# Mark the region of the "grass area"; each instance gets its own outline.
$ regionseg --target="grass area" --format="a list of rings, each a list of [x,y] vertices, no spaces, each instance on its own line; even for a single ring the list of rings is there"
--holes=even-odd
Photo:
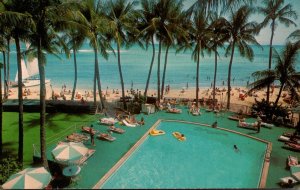
[[[88,123],[95,120],[95,116],[93,116],[86,114],[74,114],[57,113],[53,114],[46,114],[46,141],[47,145],[55,143],[64,136],[72,132],[77,130],[77,127],[83,124]],[[33,143],[39,152],[40,136],[39,113],[24,113],[24,162],[23,161],[24,167],[28,166],[32,164],[33,148]],[[18,112],[3,112],[3,129],[2,133],[3,137],[3,148],[5,154],[13,155],[17,156],[18,148]]]

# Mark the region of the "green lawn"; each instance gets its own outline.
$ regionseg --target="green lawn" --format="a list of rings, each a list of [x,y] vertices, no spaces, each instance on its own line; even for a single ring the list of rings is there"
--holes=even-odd
[[[46,141],[47,145],[53,144],[58,142],[58,140],[74,131],[81,125],[95,120],[95,116],[90,115],[86,114],[74,114],[56,113],[54,114],[47,114],[46,119]],[[39,113],[24,113],[24,167],[28,166],[32,164],[33,148],[33,143],[39,152],[40,141]],[[3,129],[2,133],[3,137],[3,146],[4,152],[8,154],[17,156],[18,148],[18,112],[3,112]]]

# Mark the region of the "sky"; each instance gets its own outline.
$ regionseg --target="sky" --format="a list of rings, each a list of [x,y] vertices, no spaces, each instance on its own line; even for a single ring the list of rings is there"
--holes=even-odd
[[[300,29],[300,0],[285,0],[285,4],[289,3],[292,5],[298,16],[298,19],[293,21],[297,24],[296,28],[293,24],[288,27],[284,26],[286,25],[280,24],[278,25],[275,31],[273,41],[273,45],[281,45],[285,44],[286,40],[286,39],[289,35],[290,34],[297,29]],[[258,36],[256,36],[256,40],[262,45],[267,45],[270,43],[271,33],[271,29],[270,24],[260,31],[260,32]],[[262,22],[264,18],[263,15],[254,14],[250,19],[249,21],[251,21]],[[185,8],[187,8],[191,6],[197,0],[185,0],[184,3]],[[257,0],[257,4],[263,0]]]

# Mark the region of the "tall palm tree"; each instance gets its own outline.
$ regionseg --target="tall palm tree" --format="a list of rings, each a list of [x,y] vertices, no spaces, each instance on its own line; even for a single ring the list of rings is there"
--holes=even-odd
[[[128,34],[126,33],[133,33],[135,16],[137,15],[137,11],[135,9],[136,4],[137,6],[137,1],[127,2],[127,0],[111,0],[107,2],[107,3],[104,10],[105,13],[104,13],[108,21],[108,25],[109,25],[111,31],[108,33],[109,38],[113,39],[117,46],[118,67],[119,71],[121,87],[122,91],[122,96],[124,109],[128,109],[127,108],[125,97],[125,93],[123,76],[121,64],[121,59],[120,48],[125,45],[129,46]]]
[[[296,72],[297,57],[300,51],[300,44],[296,43],[287,42],[281,54],[274,50],[275,54],[276,65],[273,70],[266,69],[268,70],[253,72],[255,73],[251,74],[259,79],[249,85],[251,87],[248,93],[250,93],[254,90],[263,88],[277,81],[281,82],[280,83],[280,89],[274,104],[277,105],[283,89],[287,87],[298,101],[300,97],[298,93],[298,89],[300,86],[300,72]]]
[[[209,29],[207,28],[209,27],[208,18],[203,10],[201,10],[195,12],[193,17],[192,19],[191,40],[191,47],[193,47],[192,56],[193,59],[196,63],[196,106],[198,106],[199,98],[199,79],[200,59],[200,55],[201,53],[203,57],[204,55],[203,51],[209,49],[208,43],[211,37],[211,33]]]
[[[66,30],[65,33],[64,37],[67,42],[66,43],[69,49],[73,51],[74,69],[74,81],[72,93],[71,99],[73,102],[75,95],[77,83],[77,64],[76,53],[82,45],[86,37],[86,36],[85,32],[81,30],[71,29],[70,30]]]
[[[175,26],[171,23],[173,23],[172,19],[177,19],[178,14],[178,10],[182,10],[182,0],[159,0],[156,6],[155,10],[157,17],[157,27],[155,35],[156,35],[156,38],[159,42],[158,56],[157,75],[157,98],[159,102],[161,97],[160,88],[160,80],[161,82],[160,75],[160,68],[161,54],[163,42],[167,40],[169,41],[173,41],[174,36],[172,34],[171,29],[172,31]]]
[[[169,48],[173,46],[175,47],[177,42],[180,41],[180,43],[188,43],[188,40],[189,34],[185,27],[187,27],[189,22],[185,23],[188,20],[187,15],[182,9],[182,2],[178,2],[176,7],[175,5],[169,12],[168,15],[169,20],[167,25],[166,25],[168,33],[168,35],[164,38],[163,43],[164,46],[166,46],[165,57],[165,61],[163,71],[162,81],[161,92],[161,100],[163,97],[166,72],[167,67],[168,59]]]
[[[251,61],[253,61],[254,55],[253,50],[249,43],[260,46],[256,40],[254,36],[257,32],[257,22],[248,22],[249,18],[253,12],[253,10],[247,6],[242,6],[235,12],[231,12],[230,19],[228,22],[225,18],[221,18],[221,22],[223,23],[223,30],[225,30],[229,38],[229,44],[226,51],[226,55],[231,54],[230,59],[228,71],[228,76],[227,81],[228,79],[227,102],[227,109],[230,109],[231,85],[231,72],[235,50],[236,47],[242,56],[247,58]]]
[[[224,31],[222,26],[223,26],[222,22],[219,18],[218,14],[217,13],[213,13],[210,15],[211,23],[208,29],[209,29],[211,36],[209,40],[209,45],[208,52],[214,52],[214,57],[215,61],[214,70],[213,89],[213,109],[215,109],[215,99],[216,91],[215,93],[216,87],[217,67],[218,63],[218,55],[219,57],[218,49],[219,47],[223,47],[225,45],[224,44],[228,38],[228,36],[226,36],[226,32]]]
[[[141,15],[140,20],[138,23],[138,28],[140,32],[137,36],[137,38],[141,38],[145,41],[147,49],[150,42],[151,43],[152,49],[152,56],[146,84],[144,94],[145,97],[147,97],[147,93],[149,85],[154,61],[155,57],[155,50],[154,37],[157,26],[157,25],[158,18],[155,11],[155,7],[158,1],[154,0],[141,0],[141,5],[142,9],[140,11]]]
[[[299,29],[297,30],[296,30],[290,34],[288,38],[291,39],[293,39],[297,41],[294,43],[300,43],[300,29]]]
[[[108,40],[105,38],[104,34],[108,32],[109,27],[106,19],[103,14],[103,2],[99,0],[96,4],[93,0],[87,0],[81,2],[80,10],[74,13],[75,20],[79,25],[79,27],[85,31],[91,47],[93,48],[94,52],[95,61],[94,68],[94,105],[96,105],[96,83],[97,83],[101,109],[105,108],[104,107],[104,100],[102,95],[99,65],[98,54],[99,51],[106,60],[108,57],[107,49],[112,49],[110,45]]]
[[[48,169],[48,164],[46,156],[46,132],[45,128],[46,108],[46,96],[45,73],[45,66],[47,62],[46,54],[57,54],[60,52],[59,50],[63,42],[60,37],[60,34],[54,31],[54,26],[57,20],[63,19],[63,16],[66,11],[68,11],[64,5],[54,0],[46,0],[42,1],[28,0],[26,2],[28,5],[27,10],[32,16],[33,21],[36,27],[32,29],[29,41],[31,45],[29,48],[31,51],[35,51],[35,55],[38,59],[38,64],[40,80],[40,147],[41,159],[44,167]]]
[[[4,12],[7,16],[2,23],[7,23],[5,24],[10,25],[11,34],[12,36],[15,40],[17,55],[18,75],[18,90],[19,124],[19,141],[18,156],[18,160],[22,165],[23,161],[23,126],[23,91],[22,76],[21,57],[20,40],[25,38],[29,33],[29,28],[33,26],[32,21],[30,15],[26,14],[25,15],[26,10],[26,6],[22,6],[23,3],[25,3],[23,0],[19,1],[15,0],[11,0],[7,4],[3,4],[6,6],[7,12]],[[9,37],[7,40],[7,44],[9,47]],[[9,22],[13,20],[16,20],[13,22]]]
[[[270,22],[271,30],[271,32],[269,52],[269,61],[268,68],[270,71],[272,64],[272,54],[273,40],[274,34],[276,27],[278,24],[278,22],[286,25],[287,27],[293,24],[294,25],[296,26],[295,22],[291,19],[295,19],[298,17],[297,16],[296,12],[292,9],[292,5],[290,4],[285,4],[284,0],[265,0],[262,2],[263,6],[257,8],[258,12],[259,12],[265,16],[264,21],[260,24],[260,28],[267,26]],[[270,85],[268,85],[267,88],[267,102],[269,102],[270,89]]]

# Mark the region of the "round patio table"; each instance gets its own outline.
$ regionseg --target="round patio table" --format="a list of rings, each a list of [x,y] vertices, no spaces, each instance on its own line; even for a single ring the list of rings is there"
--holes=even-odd
[[[81,167],[74,165],[73,166],[69,166],[63,169],[63,175],[67,177],[73,177],[79,174],[81,170]]]

